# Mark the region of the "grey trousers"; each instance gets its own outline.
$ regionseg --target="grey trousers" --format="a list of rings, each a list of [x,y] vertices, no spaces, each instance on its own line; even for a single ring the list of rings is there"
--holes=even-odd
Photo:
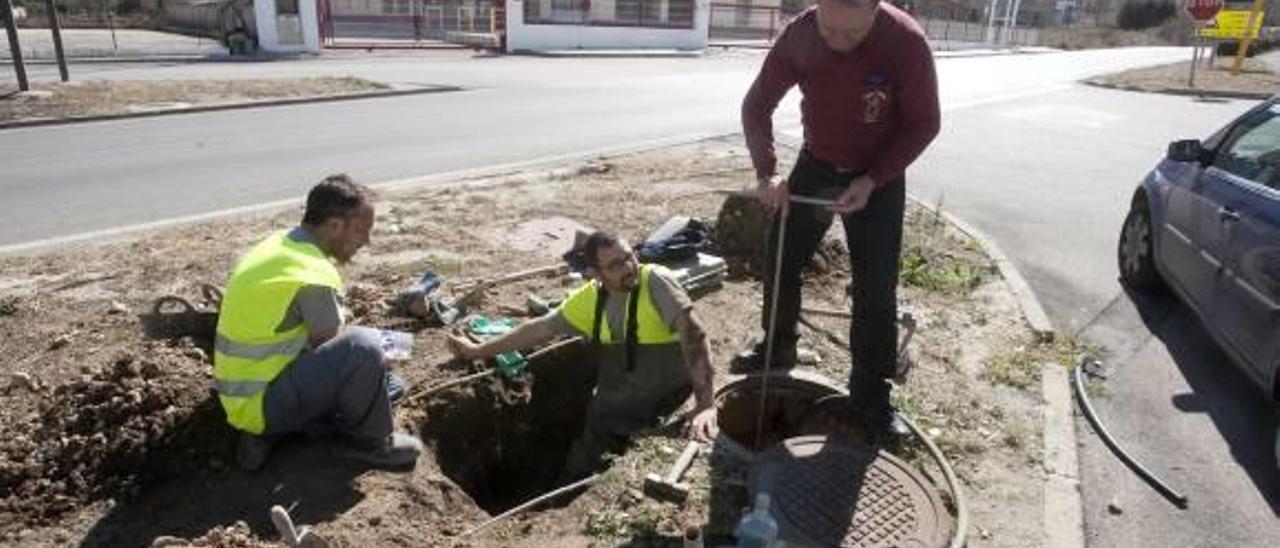
[[[605,453],[619,454],[624,451],[631,437],[639,431],[655,426],[659,420],[678,410],[692,392],[690,373],[684,362],[678,342],[667,345],[642,346],[637,348],[637,364],[632,372],[625,369],[624,345],[605,345],[597,360],[600,371],[594,396],[588,410],[584,429],[571,448],[567,457],[560,484],[585,477],[601,468]]]
[[[264,397],[265,433],[271,435],[298,432],[337,432],[358,438],[375,439],[385,438],[392,433],[393,426],[390,403],[387,394],[387,367],[376,330],[359,327],[345,327],[337,336],[318,347],[299,356],[270,384]]]

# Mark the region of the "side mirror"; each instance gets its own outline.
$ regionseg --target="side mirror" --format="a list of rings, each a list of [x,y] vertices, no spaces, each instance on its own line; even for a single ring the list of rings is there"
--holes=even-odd
[[[1207,152],[1203,147],[1200,141],[1192,139],[1175,141],[1169,144],[1166,157],[1168,160],[1178,162],[1200,162],[1207,156]]]

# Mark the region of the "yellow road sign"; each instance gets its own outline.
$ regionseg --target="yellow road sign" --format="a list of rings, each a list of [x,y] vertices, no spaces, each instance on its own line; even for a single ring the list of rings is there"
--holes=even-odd
[[[1213,22],[1203,28],[1202,35],[1209,38],[1230,39],[1257,38],[1262,22],[1266,13],[1260,10],[1247,37],[1245,31],[1249,21],[1252,10],[1248,9],[1241,10],[1223,10],[1218,13]]]

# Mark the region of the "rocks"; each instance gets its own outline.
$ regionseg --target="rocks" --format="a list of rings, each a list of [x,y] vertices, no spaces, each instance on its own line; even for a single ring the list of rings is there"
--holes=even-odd
[[[49,351],[54,351],[60,349],[69,345],[71,341],[71,335],[67,334],[63,334],[53,339],[48,346]]]
[[[108,310],[108,314],[113,315],[121,315],[130,313],[130,308],[125,304],[119,301],[112,301],[110,305]]]
[[[28,372],[15,372],[9,376],[9,381],[5,388],[6,393],[11,393],[15,390],[26,390],[32,392],[40,392],[43,387],[39,380],[33,377]]]
[[[121,355],[101,366],[86,366],[77,378],[55,386],[37,405],[39,411],[3,424],[0,439],[0,506],[25,525],[48,525],[79,506],[98,500],[127,500],[155,481],[206,470],[205,463],[232,447],[231,434],[223,425],[224,420],[202,372],[209,369],[182,356],[182,350],[161,344],[149,344],[138,351],[145,361],[130,353]],[[28,374],[14,375],[9,384],[39,383]]]

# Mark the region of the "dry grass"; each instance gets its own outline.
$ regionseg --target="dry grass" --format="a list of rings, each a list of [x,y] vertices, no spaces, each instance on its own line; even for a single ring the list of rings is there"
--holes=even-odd
[[[1233,76],[1230,70],[1234,60],[1230,57],[1215,58],[1212,69],[1201,64],[1197,69],[1195,79],[1196,89],[1220,91],[1275,94],[1280,88],[1280,76],[1271,70],[1262,62],[1256,59],[1246,59],[1241,72],[1238,76]],[[1187,88],[1190,69],[1190,61],[1133,70],[1104,76],[1088,80],[1093,83],[1139,89],[1147,91],[1158,91]]]
[[[386,89],[384,84],[348,77],[321,77],[317,78],[289,79],[151,81],[96,81],[38,84],[33,87],[33,93],[16,94],[0,97],[0,121],[118,114],[150,110],[160,110],[208,105],[250,102],[268,99],[312,97],[342,95]]]

